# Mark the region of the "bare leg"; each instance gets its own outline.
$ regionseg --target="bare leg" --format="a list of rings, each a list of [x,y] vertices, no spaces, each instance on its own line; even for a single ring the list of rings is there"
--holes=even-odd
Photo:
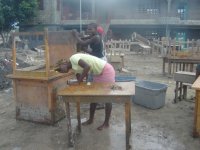
[[[89,119],[86,121],[81,124],[83,125],[88,125],[93,123],[94,116],[96,108],[97,103],[90,103],[90,110]]]
[[[106,103],[105,106],[105,120],[103,124],[96,129],[101,130],[104,128],[108,128],[109,126],[109,121],[111,113],[112,107],[112,103]]]

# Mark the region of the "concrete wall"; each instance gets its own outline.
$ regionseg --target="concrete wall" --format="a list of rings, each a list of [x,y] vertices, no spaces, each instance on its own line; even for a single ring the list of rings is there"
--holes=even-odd
[[[168,15],[168,0],[157,0],[160,2],[159,15],[148,14],[144,11],[142,14],[140,9],[139,11],[139,6],[143,5],[150,4],[144,7],[151,7],[151,1],[155,0],[109,0],[105,1],[95,0],[82,0],[82,3],[84,3],[83,9],[88,8],[84,6],[88,6],[89,10],[82,10],[90,13],[92,17],[87,19],[82,20],[83,29],[88,23],[93,22],[102,23],[103,18],[105,22],[106,13],[108,12],[110,18],[111,16],[110,27],[114,31],[118,32],[119,29],[124,31],[118,34],[125,33],[131,33],[136,31],[145,36],[146,33],[157,32],[161,36],[165,36],[167,24],[171,35],[175,36],[178,31],[187,33],[188,38],[200,38],[199,34],[200,26],[200,0],[171,0],[171,7]],[[38,13],[38,17],[36,23],[39,23],[53,25],[58,25],[62,24],[68,29],[75,28],[79,29],[80,23],[79,18],[76,16],[79,16],[79,0],[60,0],[62,5],[62,1],[68,4],[68,2],[73,3],[73,9],[71,6],[67,6],[74,11],[64,11],[64,6],[63,8],[61,4],[61,8],[58,12],[57,7],[57,0],[44,0],[44,10],[40,10]],[[186,19],[181,19],[179,14],[177,10],[179,2],[183,2],[187,3],[187,12]],[[65,12],[63,14],[67,16],[71,14],[67,13],[75,13],[75,17],[61,17],[61,12]],[[101,20],[98,19],[101,18]]]
[[[200,20],[200,1],[198,0],[172,0],[172,10],[171,12],[172,16],[176,17],[180,17],[179,16],[177,12],[177,8],[179,4],[180,3],[182,2],[183,3],[185,2],[187,4],[186,9],[186,19],[189,20]]]
[[[167,5],[167,0],[160,0],[160,13],[157,15],[153,15],[145,13],[140,13],[139,11],[139,7],[140,3],[145,3],[148,1],[144,0],[119,0],[112,3],[103,3],[100,1],[95,1],[96,5],[95,10],[95,14],[96,18],[93,19],[99,20],[98,19],[102,12],[102,16],[105,16],[105,12],[109,12],[111,14],[109,14],[112,18],[110,19],[161,19],[161,21],[163,17],[167,17],[168,6]],[[51,24],[60,24],[61,22],[61,13],[62,5],[60,10],[57,10],[57,0],[44,0],[44,10],[40,10],[38,13],[38,17],[36,23]],[[190,20],[200,20],[200,1],[198,0],[190,0],[189,2],[185,0],[171,0],[171,6],[170,13],[168,17],[176,18],[179,19],[180,17],[177,12],[177,7],[180,2],[182,2],[186,1],[187,4],[188,2],[187,11],[187,19]],[[92,8],[92,0],[87,0],[89,4],[90,2]],[[76,11],[80,11],[78,6]],[[62,4],[62,2],[62,1],[66,1],[68,0],[60,0]],[[79,5],[79,1],[77,1],[77,5]],[[62,22],[67,22],[63,20],[62,20]],[[85,2],[82,0],[82,4],[83,3]],[[91,17],[90,19],[87,20],[91,20]],[[77,19],[76,17],[75,20]]]
[[[188,19],[193,20],[200,20],[200,1],[198,0],[189,0],[191,1],[188,5]]]
[[[57,10],[57,0],[43,0],[44,4],[44,10],[39,10],[38,12],[38,16],[35,22],[37,23],[48,24],[60,24],[61,20],[61,10]]]

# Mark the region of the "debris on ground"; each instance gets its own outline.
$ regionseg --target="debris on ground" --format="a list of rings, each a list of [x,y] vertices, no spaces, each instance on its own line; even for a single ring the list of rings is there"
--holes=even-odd
[[[12,55],[7,52],[1,51],[0,56],[0,90],[6,89],[10,87],[11,87],[12,80],[6,77],[7,75],[12,73],[12,67],[13,61],[11,56]],[[18,59],[16,60],[17,64],[16,62],[17,67],[27,67],[31,65],[22,60]]]
[[[112,85],[111,88],[113,90],[122,90],[122,87],[117,85]]]

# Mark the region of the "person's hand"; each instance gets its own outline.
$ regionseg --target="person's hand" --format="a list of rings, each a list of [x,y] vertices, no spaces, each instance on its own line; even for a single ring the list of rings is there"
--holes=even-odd
[[[79,85],[82,81],[83,83],[84,78],[83,80],[82,74],[78,74],[80,73],[76,74],[77,82]]]

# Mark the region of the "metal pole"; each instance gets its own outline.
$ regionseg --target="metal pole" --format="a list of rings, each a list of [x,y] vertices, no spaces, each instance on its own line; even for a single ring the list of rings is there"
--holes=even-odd
[[[169,27],[168,20],[170,16],[171,6],[171,0],[167,0],[167,4],[168,2],[167,7],[167,13],[166,26],[166,36],[169,40],[170,35],[170,31]]]
[[[80,32],[82,32],[82,0],[80,0]]]

